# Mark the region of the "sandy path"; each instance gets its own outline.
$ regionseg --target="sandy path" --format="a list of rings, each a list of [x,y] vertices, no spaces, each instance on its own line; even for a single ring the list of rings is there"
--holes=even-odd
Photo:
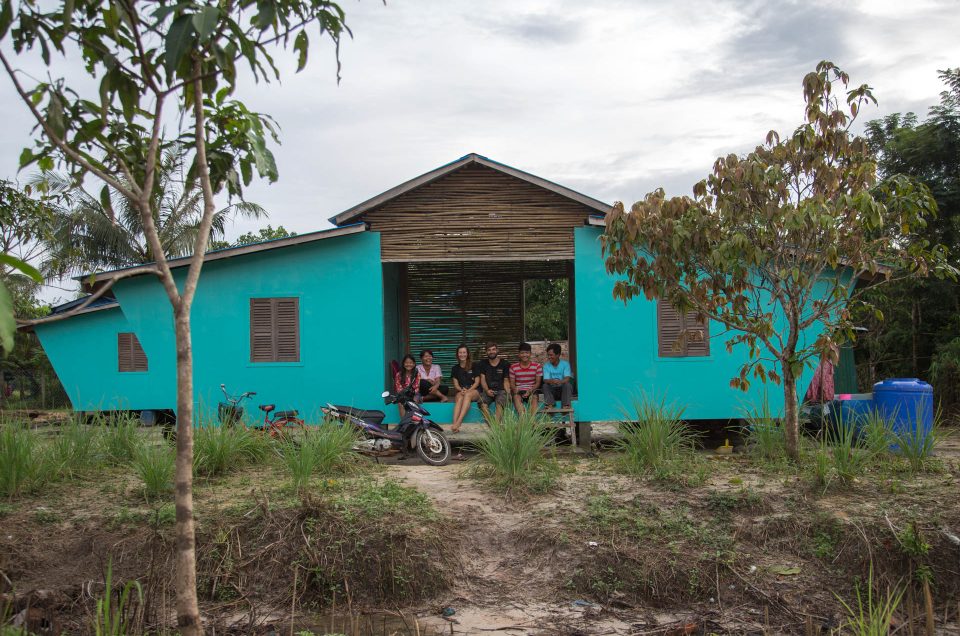
[[[447,633],[477,633],[499,631],[506,634],[628,634],[630,625],[605,614],[597,617],[597,608],[573,604],[574,598],[558,598],[555,590],[570,573],[545,542],[549,532],[540,540],[536,530],[551,526],[551,512],[564,501],[563,494],[541,502],[512,502],[480,489],[471,479],[458,477],[465,464],[456,463],[440,468],[418,465],[392,465],[388,469],[390,475],[427,494],[442,513],[459,521],[462,535],[460,558],[462,570],[456,574],[450,593],[442,604],[456,609],[452,622],[448,622],[432,613],[421,620]]]

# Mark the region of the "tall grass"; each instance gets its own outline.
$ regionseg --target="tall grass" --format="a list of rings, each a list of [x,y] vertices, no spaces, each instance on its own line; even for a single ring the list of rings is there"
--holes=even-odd
[[[922,405],[918,405],[914,420],[916,425],[893,431],[892,436],[894,444],[898,453],[908,460],[912,472],[919,472],[926,469],[934,453],[944,436],[942,425],[942,412],[939,408],[932,414],[932,425],[929,431],[925,431],[920,424],[923,420],[924,413]]]
[[[70,478],[75,477],[97,466],[100,462],[98,429],[82,423],[75,419],[60,427],[50,446],[51,459],[58,466],[62,476]]]
[[[280,453],[282,462],[291,478],[292,486],[299,492],[308,486],[312,477],[316,475],[326,475],[347,471],[354,467],[357,455],[353,448],[359,440],[359,435],[355,428],[325,419],[320,425],[306,427],[303,436],[296,440],[285,440],[282,444]]]
[[[194,445],[194,470],[198,475],[213,476],[224,474],[242,465],[262,462],[270,452],[270,440],[260,433],[241,427],[232,427],[213,425],[202,425],[195,430]]]
[[[768,397],[764,395],[759,404],[748,405],[741,409],[742,418],[746,423],[743,432],[746,438],[748,452],[759,458],[770,461],[775,461],[785,457],[785,442],[784,433],[779,414],[775,413],[770,405]]]
[[[840,417],[838,422],[832,425],[824,434],[824,439],[829,447],[828,453],[837,477],[844,484],[848,484],[864,473],[872,458],[868,451],[860,447],[857,438],[857,433],[855,422],[846,422]]]
[[[889,452],[891,445],[894,441],[893,428],[892,422],[875,409],[871,409],[865,416],[860,430],[859,441],[862,448],[873,458],[881,456]]]
[[[135,619],[142,608],[144,600],[142,588],[138,581],[128,581],[121,589],[114,604],[113,599],[114,595],[112,580],[112,559],[107,567],[104,596],[97,600],[96,613],[93,626],[95,636],[124,636],[141,630],[132,628],[131,622],[140,622]],[[136,598],[132,595],[136,591]],[[129,620],[134,617],[134,621]]]
[[[35,433],[19,425],[10,423],[0,423],[0,494],[10,499],[20,494],[31,491],[41,486],[53,477],[54,468],[49,454],[41,445]]]
[[[140,447],[133,458],[132,467],[144,485],[144,495],[148,502],[157,497],[171,492],[173,488],[176,454],[175,450],[164,444],[159,445],[144,445]]]
[[[544,416],[525,412],[519,414],[512,410],[506,410],[501,421],[493,424],[487,434],[474,443],[482,461],[472,467],[473,474],[486,480],[494,489],[504,492],[520,491],[539,492],[547,491],[554,486],[557,469],[553,459],[544,455],[543,448],[553,442],[554,429],[547,424]]]
[[[99,424],[99,433],[101,449],[104,461],[113,465],[124,465],[134,460],[143,442],[140,431],[139,420],[133,417],[122,416],[115,419],[100,419]]]
[[[874,584],[872,564],[867,582],[865,596],[859,584],[855,587],[856,606],[849,605],[843,599],[836,595],[847,613],[847,618],[844,626],[846,631],[857,636],[886,636],[891,633],[891,625],[894,615],[902,600],[905,590],[899,586],[893,590],[889,590],[882,596],[878,594]]]
[[[696,440],[696,436],[682,419],[685,408],[672,404],[668,404],[663,397],[657,398],[644,394],[633,399],[633,417],[628,413],[620,427],[622,437],[617,442],[618,449],[622,452],[621,463],[627,472],[639,473],[656,468],[666,462],[677,459],[693,450]]]

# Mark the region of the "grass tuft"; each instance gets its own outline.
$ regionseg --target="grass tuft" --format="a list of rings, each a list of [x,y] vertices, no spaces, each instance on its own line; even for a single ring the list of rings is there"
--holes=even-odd
[[[100,455],[99,432],[97,428],[86,425],[75,419],[60,427],[58,433],[53,440],[49,449],[52,456],[52,461],[59,467],[60,475],[67,478],[73,478],[96,467],[100,462]]]
[[[328,475],[345,472],[356,466],[357,453],[353,449],[359,439],[357,431],[351,426],[345,426],[329,420],[325,420],[319,425],[306,427],[303,436],[295,440],[286,440],[281,447],[281,459],[291,478],[293,488],[299,492],[308,487],[312,477],[316,475]]]
[[[270,451],[270,440],[260,433],[241,427],[231,427],[215,425],[202,425],[194,431],[194,470],[196,474],[210,477],[224,474],[243,465],[259,463],[267,457]]]
[[[133,468],[143,483],[145,497],[148,501],[173,491],[173,487],[176,455],[175,450],[164,444],[158,446],[144,445],[138,450],[133,460]]]
[[[896,447],[896,451],[908,461],[912,473],[921,472],[928,469],[931,460],[937,448],[944,437],[942,425],[942,411],[938,409],[933,415],[932,427],[928,432],[918,425],[905,427],[892,431],[892,439]],[[914,422],[921,422],[924,414],[922,405],[918,407]]]
[[[871,564],[869,577],[867,581],[865,594],[858,583],[855,588],[855,607],[846,603],[843,599],[837,596],[848,616],[844,625],[846,633],[850,633],[856,636],[886,636],[891,633],[891,624],[895,613],[900,604],[904,594],[904,589],[898,586],[893,590],[888,590],[882,597],[875,588],[872,565]]]
[[[472,475],[485,481],[495,490],[506,493],[517,492],[547,492],[555,485],[558,468],[553,458],[545,456],[543,450],[553,442],[554,429],[546,424],[544,416],[527,412],[520,414],[508,409],[499,423],[494,423],[486,435],[474,443],[481,459],[468,470]]]
[[[634,419],[625,419],[620,428],[622,436],[617,442],[618,449],[622,452],[620,463],[626,472],[636,474],[658,469],[687,455],[692,451],[696,441],[696,436],[682,419],[684,409],[673,404],[667,404],[664,398],[657,398],[643,394],[633,399]]]
[[[777,461],[786,457],[784,433],[780,418],[773,410],[765,394],[759,404],[747,406],[741,409],[743,418],[747,424],[743,430],[748,451],[751,455],[766,461]]]
[[[140,431],[139,421],[133,417],[119,417],[115,419],[103,420],[100,424],[100,442],[104,460],[110,465],[126,465],[134,460],[143,442]]]
[[[35,434],[30,430],[19,425],[7,423],[0,426],[0,494],[11,500],[18,495],[35,490],[52,478],[53,467],[49,454],[41,447]]]

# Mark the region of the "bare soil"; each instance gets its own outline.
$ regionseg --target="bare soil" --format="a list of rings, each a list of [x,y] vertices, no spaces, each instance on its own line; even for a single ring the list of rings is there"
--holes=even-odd
[[[305,501],[288,491],[276,466],[253,467],[197,484],[201,594],[208,625],[220,633],[288,633],[292,609],[298,624],[320,632],[330,612],[366,617],[345,633],[452,633],[561,634],[826,633],[839,627],[846,616],[838,597],[855,603],[854,585],[872,572],[881,589],[899,583],[910,588],[897,618],[901,633],[923,633],[924,609],[918,573],[930,577],[937,634],[960,634],[960,505],[960,440],[955,436],[942,446],[935,471],[913,475],[899,465],[879,466],[846,486],[816,487],[808,471],[754,461],[741,455],[716,459],[705,453],[684,475],[629,477],[616,472],[613,454],[562,456],[559,483],[550,494],[510,498],[491,492],[464,472],[475,457],[437,469],[412,462],[395,463],[351,479],[324,480]],[[143,612],[157,625],[171,618],[172,505],[147,505],[130,470],[117,468],[82,480],[55,484],[40,493],[0,505],[0,593],[16,613],[31,605],[32,626],[39,633],[77,633],[85,630],[100,595],[108,562],[117,581],[140,580],[151,592]],[[426,495],[439,515],[429,519],[412,518],[398,510],[367,518],[339,503],[359,484],[398,481]],[[385,611],[395,617],[378,632],[371,617]],[[911,536],[922,548],[910,556]]]

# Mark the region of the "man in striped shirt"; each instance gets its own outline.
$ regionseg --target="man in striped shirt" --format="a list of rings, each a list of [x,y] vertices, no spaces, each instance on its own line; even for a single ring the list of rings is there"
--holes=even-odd
[[[543,370],[541,365],[531,360],[532,347],[529,343],[520,343],[518,353],[519,362],[511,364],[509,368],[510,384],[513,390],[513,401],[518,413],[523,413],[525,402],[530,412],[536,412],[538,405],[534,395],[540,388],[543,377]]]

